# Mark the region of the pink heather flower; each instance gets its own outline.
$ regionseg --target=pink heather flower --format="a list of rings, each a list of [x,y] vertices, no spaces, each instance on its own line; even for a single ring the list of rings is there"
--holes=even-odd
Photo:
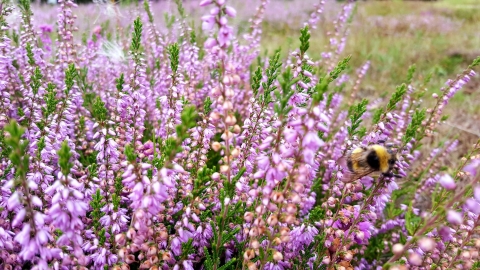
[[[315,132],[311,131],[306,134],[303,140],[303,146],[314,150],[316,151],[318,148],[324,145],[324,143],[318,136],[317,132]]]
[[[225,26],[223,25],[227,25],[228,21],[229,20],[225,17],[223,15],[220,19],[220,25]]]
[[[446,189],[449,190],[453,190],[456,188],[456,184],[453,178],[448,174],[444,174],[440,177],[439,181],[440,185]]]
[[[425,252],[428,252],[434,249],[435,247],[435,241],[432,239],[428,237],[421,238],[418,242],[419,247]]]
[[[236,11],[233,7],[227,6],[226,5],[225,12],[225,13],[231,17],[235,17],[236,15]]]
[[[448,210],[447,215],[447,221],[453,225],[459,225],[463,222],[463,218],[461,214],[459,212],[452,210]]]
[[[215,6],[216,7],[214,7],[210,10],[210,14],[214,16],[218,15],[220,12],[220,8]]]
[[[480,169],[480,159],[474,159],[473,161],[466,165],[462,170],[468,173],[474,177],[475,177]]]
[[[39,28],[43,33],[51,33],[53,29],[53,26],[48,24],[42,24],[44,25],[40,25]]]
[[[206,6],[212,3],[214,1],[212,0],[202,0],[199,5],[202,6]]]
[[[475,200],[476,199],[470,198],[466,200],[465,205],[466,208],[473,213],[477,215],[480,214],[480,203]]]
[[[206,15],[202,17],[202,21],[203,21],[202,25],[202,29],[205,31],[210,31],[214,28],[215,24],[215,16],[210,15]]]
[[[92,33],[98,35],[100,34],[102,29],[101,26],[97,26],[99,25],[95,26],[92,30]]]
[[[209,38],[205,41],[204,45],[206,49],[210,49],[214,47],[216,44],[217,46],[217,41],[213,38]]]
[[[419,266],[421,265],[423,260],[422,259],[422,258],[418,253],[414,252],[410,254],[408,260],[410,264],[415,266]]]
[[[480,186],[476,186],[474,189],[474,197],[477,201],[478,202],[480,203]]]
[[[441,238],[443,242],[446,242],[451,240],[452,238],[452,229],[446,226],[442,226],[438,231],[438,234]]]
[[[232,37],[233,33],[233,29],[229,26],[225,25],[221,27],[218,34],[218,39],[219,45],[223,47],[224,46],[229,42]]]

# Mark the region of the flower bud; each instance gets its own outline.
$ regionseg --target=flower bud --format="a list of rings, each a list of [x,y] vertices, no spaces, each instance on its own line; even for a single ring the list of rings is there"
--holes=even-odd
[[[248,261],[254,258],[255,257],[255,253],[253,249],[248,249],[244,252],[244,256],[243,256],[246,261]]]
[[[275,226],[278,222],[278,218],[277,215],[274,214],[270,215],[267,219],[267,224],[271,226]]]
[[[448,210],[447,213],[447,221],[453,225],[459,225],[463,222],[463,218],[461,214],[453,210]]]
[[[275,261],[279,261],[283,259],[283,257],[282,253],[278,252],[280,251],[275,251],[273,254],[273,258]]]
[[[271,194],[271,198],[274,202],[279,203],[283,202],[284,201],[284,197],[282,192],[278,191],[276,191]]]
[[[425,252],[427,252],[432,251],[435,247],[435,241],[430,238],[426,237],[422,238],[418,241],[418,243],[419,247]]]
[[[225,110],[229,110],[233,109],[233,105],[232,102],[231,102],[227,100],[227,102],[226,100],[223,104],[223,109]]]
[[[127,264],[131,264],[131,263],[135,262],[135,256],[132,254],[130,254],[126,256],[125,261]]]
[[[236,15],[236,11],[233,7],[227,6],[225,8],[225,12],[228,16],[233,17],[237,16]]]
[[[454,179],[449,175],[448,174],[444,174],[440,177],[439,181],[440,185],[447,190],[453,190],[456,188],[456,184]]]
[[[361,240],[363,240],[365,236],[364,232],[363,231],[359,231],[356,233],[356,237]]]
[[[255,263],[254,262],[250,262],[248,263],[247,264],[248,270],[257,270],[257,267]]]
[[[233,80],[232,79],[229,75],[225,75],[223,78],[223,82],[225,85],[229,85],[231,84]]]
[[[234,96],[235,94],[234,90],[231,88],[227,88],[225,92],[225,96],[228,98],[229,96],[230,98]]]
[[[290,236],[288,235],[284,236],[281,236],[280,238],[283,243],[287,243],[290,242]]]
[[[394,245],[393,244],[392,251],[395,255],[399,255],[403,253],[404,251],[404,246],[402,244],[398,243]]]
[[[296,221],[296,217],[294,215],[290,214],[286,216],[284,220],[284,222],[288,224],[292,224]]]
[[[222,145],[218,142],[213,142],[212,145],[212,149],[216,152],[218,152],[222,147]]]
[[[172,255],[168,250],[166,253],[165,251],[162,255],[162,260],[166,261],[170,261],[172,259]]]
[[[298,213],[297,212],[297,208],[295,204],[289,203],[286,208],[287,213],[294,214]]]
[[[223,173],[227,173],[229,171],[230,167],[227,165],[221,165],[220,168],[220,172]]]
[[[211,177],[212,177],[212,180],[216,181],[220,179],[220,174],[218,172],[214,172],[216,173],[213,173]]]
[[[241,131],[241,127],[239,125],[235,125],[233,128],[232,132],[235,134],[239,134]]]
[[[124,246],[126,241],[125,236],[126,235],[122,233],[120,234],[115,235],[115,242],[117,246]]]
[[[205,6],[210,4],[214,1],[212,0],[202,0],[199,5],[201,6]]]
[[[235,158],[237,158],[240,154],[240,150],[239,152],[238,148],[234,148],[231,153],[231,156]]]
[[[349,251],[348,253],[347,251],[343,258],[347,261],[351,261],[353,258],[353,254]]]
[[[418,253],[414,252],[410,254],[408,260],[410,264],[416,266],[420,266],[422,263],[422,258]]]
[[[260,233],[258,233],[259,231],[257,227],[252,227],[249,232],[249,236],[251,237],[255,237]]]
[[[282,227],[280,230],[280,235],[284,236],[286,235],[290,235],[290,229],[287,227]]]
[[[227,130],[222,134],[221,138],[226,141],[226,140],[230,140],[233,136],[232,132],[231,132]]]
[[[236,121],[236,120],[235,116],[232,115],[228,115],[225,120],[225,123],[229,126],[231,126],[235,125]]]
[[[131,228],[127,231],[126,235],[128,239],[132,239],[136,237],[136,231],[132,228]]]
[[[281,244],[282,242],[280,238],[276,237],[277,238],[274,238],[272,242],[273,246],[277,246]]]

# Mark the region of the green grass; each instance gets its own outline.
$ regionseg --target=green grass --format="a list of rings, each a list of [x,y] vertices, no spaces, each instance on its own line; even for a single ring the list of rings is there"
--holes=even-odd
[[[350,28],[350,33],[343,55],[352,55],[351,66],[355,69],[364,64],[366,60],[371,60],[371,66],[362,84],[358,98],[387,95],[393,93],[395,86],[405,81],[408,67],[413,64],[417,65],[413,84],[418,86],[428,74],[432,75],[425,98],[428,104],[432,103],[431,94],[440,90],[448,79],[453,79],[470,64],[472,60],[480,55],[480,0],[446,0],[433,2],[405,1],[357,1],[357,11]],[[480,132],[479,122],[480,108],[480,78],[477,77],[452,99],[445,112],[451,116],[449,121],[459,126]],[[287,47],[294,48],[298,46],[299,31],[294,27],[282,23],[265,21],[263,27],[262,52],[267,51],[271,52],[281,45],[285,52]],[[325,33],[332,28],[331,23],[320,23],[318,29],[312,31],[311,47],[308,54],[317,60],[321,53],[326,50],[327,39]],[[469,143],[472,139],[471,134],[464,134]],[[418,25],[415,29],[410,28],[411,23]],[[452,127],[445,128],[450,133]],[[326,12],[336,12],[329,10],[328,6]]]

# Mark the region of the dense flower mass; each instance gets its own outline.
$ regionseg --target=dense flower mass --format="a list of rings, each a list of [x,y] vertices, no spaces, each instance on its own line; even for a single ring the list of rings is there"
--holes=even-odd
[[[423,103],[424,89],[413,82],[414,68],[409,69],[409,77],[384,100],[369,101],[359,99],[360,86],[371,65],[368,61],[350,74],[346,73],[350,58],[343,55],[354,7],[351,3],[345,4],[334,21],[328,45],[318,60],[308,55],[311,31],[317,30],[326,2],[319,0],[300,32],[300,47],[286,52],[276,51],[267,58],[259,56],[262,20],[270,0],[260,0],[247,28],[241,36],[232,20],[238,13],[226,0],[202,0],[195,4],[205,14],[193,28],[181,1],[177,1],[177,19],[171,14],[166,15],[166,28],[161,28],[148,0],[126,13],[111,3],[105,4],[105,15],[112,17],[113,28],[103,24],[79,36],[75,2],[59,0],[56,26],[34,24],[30,0],[21,0],[17,7],[4,0],[0,8],[0,268],[5,269],[426,269],[476,269],[480,267],[480,140],[458,161],[446,159],[457,147],[459,141],[452,140],[434,144],[442,114],[452,97],[473,77],[480,58],[431,97],[432,103]],[[356,175],[346,165],[346,158],[353,149],[392,142],[396,157],[392,173]],[[19,24],[7,18],[14,15],[22,19]]]

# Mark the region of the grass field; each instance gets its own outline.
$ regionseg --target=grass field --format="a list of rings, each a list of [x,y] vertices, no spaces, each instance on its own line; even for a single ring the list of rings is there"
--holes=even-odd
[[[431,80],[425,86],[427,90],[426,99],[430,99],[431,93],[439,91],[446,81],[468,66],[474,58],[480,55],[480,0],[406,1],[357,1],[346,44],[342,56],[351,55],[351,73],[368,61],[372,62],[360,89],[360,97],[365,97],[371,100],[376,96],[390,96],[396,86],[404,81],[409,66],[415,64],[417,71],[414,78],[414,86],[420,87],[425,78],[431,76]],[[270,54],[280,46],[285,54],[290,49],[298,47],[299,30],[307,19],[319,0],[271,0],[263,21],[262,54]],[[457,94],[447,108],[451,123],[480,135],[480,101],[480,79],[478,75],[461,92]],[[76,12],[81,23],[79,33],[89,33],[97,24],[111,27],[120,23],[127,34],[132,22],[122,19],[132,17],[123,15],[143,9],[141,4],[137,8],[131,4],[119,4],[118,12],[114,12],[106,5],[80,5]],[[309,54],[313,59],[319,59],[322,52],[327,51],[328,39],[327,33],[333,29],[332,23],[338,16],[342,3],[331,0],[326,0],[323,13],[316,29],[312,29]],[[239,31],[247,31],[248,20],[254,13],[259,0],[230,0],[229,3],[237,9],[238,16],[234,19],[234,23],[239,25]],[[164,13],[176,14],[176,7],[173,0],[153,2],[152,7],[156,17],[155,21],[162,32],[165,30]],[[198,8],[198,1],[184,1],[186,12],[195,23],[194,27],[201,31],[200,17],[208,13],[208,9]],[[36,21],[55,23],[57,15],[53,12],[44,12],[53,7],[45,6],[36,7],[34,9]],[[479,137],[460,130],[461,136]],[[453,133],[450,126],[446,130]],[[88,15],[91,19],[85,20]]]
[[[360,95],[372,100],[372,96],[390,96],[396,86],[405,80],[409,65],[416,64],[416,71],[413,85],[420,86],[426,77],[431,75],[431,81],[424,86],[428,89],[425,99],[430,99],[431,94],[440,90],[448,79],[453,78],[470,64],[473,59],[480,55],[480,0],[447,0],[432,2],[406,1],[358,1],[355,14],[351,24],[344,55],[352,55],[351,66],[356,69],[368,60],[371,61],[371,65],[361,86]],[[462,91],[457,94],[447,108],[450,126],[442,125],[445,137],[458,136],[466,147],[480,136],[480,79],[478,75]],[[304,12],[292,13],[287,20],[268,16],[264,24],[264,37],[262,44],[264,50],[271,51],[279,45],[292,43],[291,48],[298,45],[297,39],[290,38],[298,36],[298,27],[311,10],[307,8]],[[327,33],[333,27],[331,23],[340,9],[340,4],[327,0],[323,19],[316,30],[312,31],[310,55],[317,59],[328,44]],[[296,1],[272,1],[275,5],[279,4],[295,6],[301,4]],[[460,129],[466,129],[475,135]]]

